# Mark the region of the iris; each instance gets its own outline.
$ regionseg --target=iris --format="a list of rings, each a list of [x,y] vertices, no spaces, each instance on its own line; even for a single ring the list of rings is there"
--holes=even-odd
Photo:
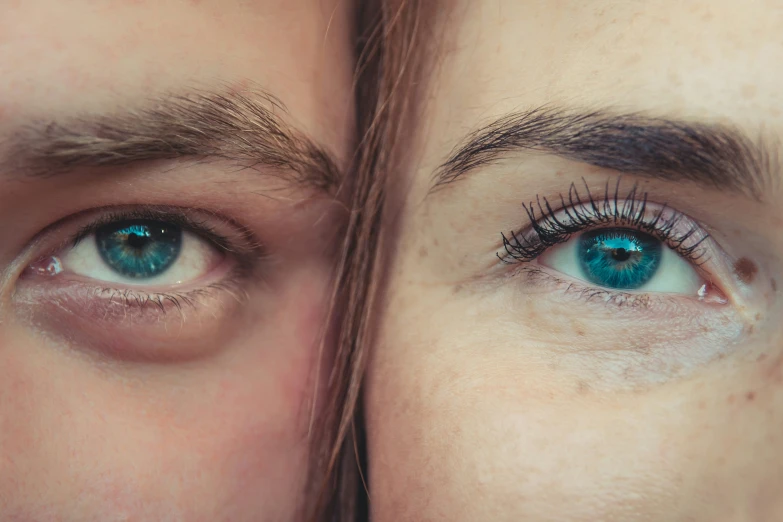
[[[663,248],[661,241],[650,235],[636,230],[619,228],[597,229],[584,233],[579,240],[577,256],[587,279],[594,284],[615,289],[638,289],[651,280],[660,266]]]
[[[96,231],[97,248],[103,261],[115,272],[125,277],[136,279],[149,279],[164,273],[177,259],[181,251],[183,234],[181,228],[164,222],[146,221],[130,221],[107,225]]]

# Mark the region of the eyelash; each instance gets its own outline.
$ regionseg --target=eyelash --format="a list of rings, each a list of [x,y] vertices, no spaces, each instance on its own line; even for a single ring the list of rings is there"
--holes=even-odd
[[[701,229],[695,225],[680,233],[674,232],[685,216],[664,204],[652,217],[648,219],[648,193],[638,193],[638,185],[634,185],[624,197],[620,197],[620,179],[615,183],[614,192],[610,194],[611,183],[607,182],[602,201],[596,200],[584,179],[586,201],[573,182],[567,196],[560,194],[560,208],[554,209],[547,198],[536,197],[536,203],[523,204],[531,224],[532,235],[522,235],[512,232],[508,235],[501,233],[505,255],[497,253],[497,257],[505,263],[526,263],[534,260],[551,247],[566,242],[574,235],[593,228],[610,225],[624,226],[646,232],[656,237],[694,265],[699,266],[708,261],[705,257],[706,249],[700,248],[709,235],[700,233]],[[694,244],[686,246],[688,240],[701,235]],[[556,217],[558,212],[562,212],[566,219]],[[672,215],[664,217],[665,212]]]
[[[118,302],[126,309],[137,309],[143,311],[147,309],[153,309],[165,315],[172,308],[179,312],[185,307],[193,308],[198,305],[199,300],[209,298],[216,292],[227,292],[239,302],[247,297],[246,290],[242,288],[243,274],[240,270],[234,270],[225,277],[223,281],[211,284],[206,287],[185,292],[146,292],[142,290],[121,289],[106,287],[98,287],[90,291],[92,294],[103,299],[107,299],[109,303]],[[171,307],[167,307],[169,303]]]
[[[203,219],[197,219],[186,210],[178,208],[156,207],[140,207],[122,210],[117,210],[105,213],[85,226],[81,227],[69,242],[73,248],[87,237],[105,226],[124,221],[144,220],[153,221],[165,221],[197,235],[211,242],[221,251],[237,253],[253,250],[258,248],[250,233],[245,229],[234,224],[231,225],[239,231],[240,241],[233,241],[220,233]],[[237,242],[243,242],[249,245],[246,249],[232,243]]]

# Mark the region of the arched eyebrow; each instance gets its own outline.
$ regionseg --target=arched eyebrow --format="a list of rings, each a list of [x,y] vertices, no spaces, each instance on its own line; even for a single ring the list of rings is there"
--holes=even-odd
[[[314,140],[296,129],[286,121],[287,112],[280,101],[268,93],[256,92],[251,93],[194,91],[183,94],[161,96],[140,107],[110,114],[87,115],[69,118],[62,121],[32,121],[15,130],[0,143],[0,177],[17,176],[47,177],[64,175],[82,168],[123,166],[146,161],[179,159],[183,158],[228,160],[247,168],[266,167],[275,170],[277,176],[327,192],[334,192],[342,179],[334,157]]]
[[[671,181],[688,181],[714,189],[738,191],[758,199],[770,186],[770,178],[780,166],[776,162],[778,155],[761,140],[752,140],[735,128],[724,125],[687,122],[671,119],[650,117],[640,114],[616,114],[609,111],[585,111],[547,106],[507,115],[481,128],[467,136],[435,173],[432,191],[463,178],[473,171],[493,163],[513,153],[528,152],[544,153],[622,173]]]

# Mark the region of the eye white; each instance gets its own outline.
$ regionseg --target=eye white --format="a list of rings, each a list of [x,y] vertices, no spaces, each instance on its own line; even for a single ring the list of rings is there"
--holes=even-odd
[[[703,283],[696,270],[692,264],[669,247],[664,245],[662,251],[661,261],[656,271],[650,280],[642,286],[632,292],[657,293],[666,293],[690,295],[696,295]],[[538,263],[572,278],[580,280],[590,285],[595,285],[588,278],[583,269],[579,259],[579,240],[581,235],[576,235],[564,243],[551,247],[538,258]]]
[[[129,286],[168,286],[185,284],[203,277],[219,260],[220,254],[210,242],[192,233],[183,232],[180,254],[171,266],[160,274],[149,278],[132,278],[124,276],[106,263],[101,256],[95,234],[91,234],[61,256],[62,270],[98,281]]]

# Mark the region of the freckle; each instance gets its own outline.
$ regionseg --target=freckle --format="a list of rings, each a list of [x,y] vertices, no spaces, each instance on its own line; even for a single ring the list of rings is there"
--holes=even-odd
[[[762,316],[761,317],[761,313],[756,313],[754,317],[754,318],[756,321],[760,321]]]
[[[459,284],[455,286],[453,290],[453,294],[457,294],[461,292],[462,288],[462,285]]]
[[[777,292],[777,283],[775,279],[776,278],[771,278],[771,281],[770,281],[773,292]]]
[[[435,246],[439,246],[439,242],[437,238],[433,238],[433,245]]]
[[[419,250],[419,254],[420,258],[426,258],[428,255],[428,249],[424,246],[422,246]]]
[[[762,353],[756,358],[757,362],[761,362],[767,359],[768,358],[768,354],[766,353]]]
[[[679,86],[683,83],[682,82],[680,75],[676,72],[671,70],[668,74],[668,82],[674,86]]]
[[[752,283],[758,271],[757,265],[751,260],[746,257],[743,257],[734,264],[734,271],[737,276],[743,283],[748,284]]]
[[[590,386],[584,381],[579,380],[577,389],[578,393],[583,395],[589,392],[590,390]]]
[[[733,404],[735,401],[735,396],[734,394],[730,394],[727,399],[727,401],[729,404]]]
[[[577,336],[585,336],[585,329],[583,325],[579,322],[577,321],[573,321],[572,325]]]
[[[776,383],[783,382],[783,354],[774,360],[768,367],[764,369],[763,373],[765,378]]]
[[[706,402],[702,400],[698,403],[698,407],[700,410],[704,410],[706,407]]]
[[[746,84],[741,87],[741,93],[743,97],[747,99],[753,99],[756,95],[757,89],[755,85],[750,84]]]
[[[750,402],[754,401],[756,397],[756,396],[755,392],[751,391],[748,391],[745,397],[747,401]]]

